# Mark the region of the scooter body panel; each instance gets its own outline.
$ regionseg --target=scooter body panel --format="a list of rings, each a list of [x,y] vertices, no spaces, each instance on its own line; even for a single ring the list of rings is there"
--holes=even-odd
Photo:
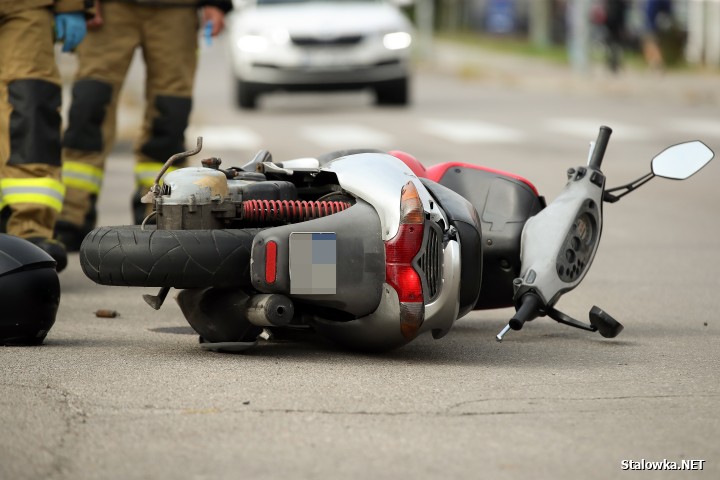
[[[308,221],[269,228],[256,235],[252,246],[251,275],[253,287],[262,293],[277,293],[287,295],[295,301],[310,303],[315,306],[357,316],[367,315],[375,311],[380,303],[382,285],[385,279],[385,249],[380,234],[380,223],[378,215],[368,203],[360,200],[353,207],[340,213]],[[332,235],[333,240],[320,241],[309,238],[305,241],[292,237],[302,233]],[[269,277],[268,266],[275,270]],[[275,260],[268,258],[270,249]],[[268,249],[272,241],[274,247]],[[313,291],[313,285],[319,285]]]

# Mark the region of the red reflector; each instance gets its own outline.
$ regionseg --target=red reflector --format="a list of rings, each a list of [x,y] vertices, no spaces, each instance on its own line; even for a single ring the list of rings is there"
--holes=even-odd
[[[266,244],[265,253],[265,279],[266,283],[270,284],[274,283],[276,279],[277,269],[277,245],[275,241],[270,241]]]
[[[411,224],[400,224],[398,232],[394,238],[386,242],[386,263],[403,263],[410,264],[419,251],[422,244],[424,231],[423,225]]]
[[[423,302],[422,284],[420,277],[411,265],[386,264],[386,281],[397,291],[400,302]]]

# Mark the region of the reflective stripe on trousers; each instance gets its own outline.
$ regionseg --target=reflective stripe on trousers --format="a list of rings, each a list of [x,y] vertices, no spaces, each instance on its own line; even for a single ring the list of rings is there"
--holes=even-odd
[[[37,204],[49,207],[60,213],[62,209],[65,192],[65,186],[59,181],[49,178],[5,178],[0,180],[0,209],[10,205],[24,203]]]
[[[136,164],[134,169],[136,184],[137,188],[150,188],[154,183],[156,177],[163,167],[165,163],[155,162],[141,162]],[[177,169],[177,167],[170,167],[166,172],[166,174]]]
[[[68,187],[75,188],[89,193],[98,195],[101,189],[104,175],[103,170],[99,168],[83,163],[78,162],[66,161],[63,166],[62,174],[63,184]]]

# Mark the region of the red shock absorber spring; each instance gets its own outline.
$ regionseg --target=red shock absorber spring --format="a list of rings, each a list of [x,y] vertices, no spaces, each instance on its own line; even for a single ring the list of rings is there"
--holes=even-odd
[[[351,203],[336,201],[308,201],[268,200],[247,200],[243,202],[243,219],[255,222],[267,222],[282,221],[299,222],[322,217],[343,211],[351,206]]]

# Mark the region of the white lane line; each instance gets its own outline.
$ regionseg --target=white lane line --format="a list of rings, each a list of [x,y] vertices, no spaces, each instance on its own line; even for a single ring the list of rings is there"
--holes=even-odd
[[[524,141],[525,135],[521,131],[499,125],[471,120],[443,119],[426,119],[421,122],[421,130],[429,134],[454,143],[463,144],[488,143],[514,143]]]
[[[353,124],[329,125],[313,125],[302,127],[300,130],[301,135],[308,140],[325,148],[336,149],[369,148],[379,148],[391,146],[393,142],[393,137],[387,133],[360,125]]]
[[[688,140],[702,140],[703,137],[720,137],[720,120],[707,118],[686,118],[684,119],[676,119],[668,122],[669,127],[675,131],[690,135],[693,138],[688,138]]]
[[[613,121],[606,119],[602,120],[598,119],[582,118],[550,118],[540,123],[540,127],[553,132],[565,135],[582,138],[593,142],[597,137],[600,126],[606,125],[613,129],[611,140],[643,140],[649,138],[651,133],[650,129]]]
[[[194,147],[198,136],[203,136],[203,149],[235,151],[252,150],[260,148],[262,143],[262,137],[252,130],[241,126],[215,126],[205,125],[200,127],[189,127],[186,133],[186,142],[189,148]]]

